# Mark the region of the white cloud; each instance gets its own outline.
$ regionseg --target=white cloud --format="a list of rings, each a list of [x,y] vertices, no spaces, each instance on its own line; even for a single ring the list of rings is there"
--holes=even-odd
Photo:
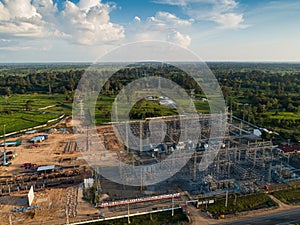
[[[37,37],[45,36],[44,32],[46,33],[45,27],[45,23],[42,19],[42,17],[37,11],[35,7],[31,4],[30,0],[25,0],[21,1],[15,0],[7,0],[0,3],[0,33],[4,33],[8,36],[22,36],[26,37],[30,36]]]
[[[160,4],[176,5],[177,6],[184,6],[189,2],[191,1],[183,0],[154,0],[153,2]]]
[[[0,49],[4,51],[15,51],[13,52],[22,51],[27,51],[31,50],[33,53],[33,51],[37,51],[41,52],[42,51],[47,51],[51,49],[53,47],[51,43],[47,41],[43,41],[43,39],[38,39],[35,41],[27,39],[27,41],[25,42],[20,42],[18,38],[13,38],[9,39],[0,39]],[[36,44],[38,43],[39,45]]]
[[[44,21],[51,22],[56,22],[56,18],[55,17],[56,13],[58,13],[57,5],[55,4],[53,4],[52,0],[32,0],[32,5],[36,8],[37,14],[38,12],[41,16],[42,15]]]
[[[28,50],[32,50],[32,48],[30,47],[25,46],[21,47],[17,46],[5,46],[1,47],[0,45],[0,50],[7,51],[15,51]]]
[[[138,23],[142,22],[141,21],[140,17],[136,16],[134,18],[134,22]]]
[[[0,3],[0,36],[11,37],[27,37],[37,38],[53,36],[60,37],[64,36],[63,32],[59,32],[54,24],[47,20],[47,18],[50,18],[50,14],[54,15],[57,9],[53,4],[51,0],[21,0],[23,1],[15,0],[6,0]]]
[[[228,12],[226,11],[232,10],[238,7],[239,4],[238,3],[236,0],[216,0],[214,3],[214,7],[217,12]]]
[[[78,7],[82,10],[86,10],[87,11],[91,8],[99,5],[99,0],[82,0],[78,3]]]
[[[40,17],[40,15],[36,12],[36,8],[35,7],[31,5],[31,1],[29,0],[24,0],[20,1],[16,0],[5,0],[2,2],[0,2],[0,8],[2,13],[0,14],[1,16],[1,20],[8,20],[16,18],[31,18],[36,16]]]
[[[122,26],[110,22],[110,18],[109,14],[111,10],[110,5],[101,3],[94,0],[81,0],[77,5],[69,1],[65,2],[65,7],[60,16],[62,21],[61,28],[66,33],[70,35],[74,41],[78,43],[87,45],[98,44],[103,42],[107,42],[121,40],[125,38],[124,29]]]
[[[161,4],[165,4],[174,5],[182,7],[183,11],[192,18],[196,20],[203,21],[210,21],[214,22],[218,24],[220,28],[227,29],[247,28],[250,25],[245,25],[244,22],[243,13],[238,12],[239,3],[235,0],[162,0],[156,1],[156,3]]]
[[[163,12],[159,11],[161,12],[157,12],[155,16],[153,17],[148,18],[148,21],[151,23],[158,25],[166,26],[171,27],[175,27],[188,26],[192,24],[193,20],[187,20],[181,19],[176,16],[175,15],[168,12]]]
[[[123,39],[125,37],[123,27],[114,23],[110,22],[110,16],[109,14],[115,5],[103,4],[98,0],[81,0],[76,4],[68,0],[65,2],[64,9],[59,12],[55,3],[51,0],[5,0],[0,3],[0,37],[30,37],[34,38],[49,37],[49,36],[67,38],[73,42],[89,45],[98,44],[101,42],[109,42]]]
[[[174,31],[169,33],[167,41],[177,44],[184,47],[188,47],[191,43],[191,39],[189,35],[186,35],[181,33],[177,31]]]
[[[221,6],[234,7],[238,5],[239,4],[235,1],[237,0],[154,0],[153,2],[157,3],[158,4],[165,4],[179,6],[187,6],[193,4],[213,4]]]
[[[194,20],[186,20],[178,18],[177,16],[168,12],[158,12],[153,16],[148,18],[144,21],[139,20],[139,26],[135,26],[132,30],[133,35],[132,39],[139,41],[144,40],[162,40],[171,42],[180,45],[184,47],[188,47],[191,42],[191,38],[187,35],[182,33],[182,31],[190,27]],[[135,17],[135,21],[137,20]]]
[[[226,14],[221,14],[217,15],[213,18],[215,22],[216,22],[221,25],[221,28],[225,29],[229,29],[246,28],[250,26],[242,23],[244,22],[243,15],[241,14],[228,13]]]
[[[1,38],[0,41],[0,43],[7,43],[11,42],[11,40],[3,38]]]

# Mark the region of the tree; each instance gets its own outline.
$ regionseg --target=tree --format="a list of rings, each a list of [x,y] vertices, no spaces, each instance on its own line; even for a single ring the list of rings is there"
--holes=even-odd
[[[255,106],[253,106],[252,109],[252,114],[254,115],[258,114],[257,113],[258,108]]]
[[[291,112],[296,111],[295,109],[296,109],[293,105],[292,103],[288,103],[287,110]]]
[[[260,113],[264,113],[266,110],[266,105],[262,104],[258,104],[258,112]]]
[[[107,80],[104,86],[105,92],[108,93],[109,93],[110,86],[110,82],[111,81]]]
[[[72,92],[75,88],[75,84],[76,85],[74,80],[72,79],[74,78],[70,78],[69,82],[69,86]]]
[[[11,90],[10,87],[0,87],[0,95],[7,96],[11,96],[12,92],[11,94]]]
[[[6,90],[6,95],[9,96],[11,96],[12,93],[10,87],[6,87],[5,92]]]
[[[34,101],[30,100],[27,100],[25,106],[25,110],[27,111],[31,111],[32,109],[32,102]]]

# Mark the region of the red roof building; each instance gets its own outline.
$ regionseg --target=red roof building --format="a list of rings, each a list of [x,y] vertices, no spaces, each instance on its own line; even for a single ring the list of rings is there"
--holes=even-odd
[[[290,146],[278,146],[278,149],[282,150],[284,153],[299,152],[300,152],[300,146],[296,145],[292,145]]]

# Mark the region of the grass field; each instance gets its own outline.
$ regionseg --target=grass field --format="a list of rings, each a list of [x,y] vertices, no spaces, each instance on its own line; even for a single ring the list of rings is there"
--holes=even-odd
[[[31,94],[13,95],[9,97],[1,97],[0,100],[0,106],[3,110],[8,109],[15,110],[19,110],[24,109],[27,101],[32,101],[31,106],[32,104],[32,109],[37,109],[51,105],[60,104],[65,101],[65,96],[61,94],[50,95],[46,94],[40,94],[34,93],[36,94]]]
[[[25,94],[21,95],[13,95],[9,97],[0,97],[0,135],[3,135],[3,125],[6,125],[6,133],[25,129],[46,123],[48,120],[56,118],[63,114],[68,115],[72,115],[72,102],[66,102],[65,95],[29,94]],[[143,100],[141,105],[136,104],[131,111],[136,117],[143,118],[154,116],[167,115],[175,115],[177,114],[176,110],[161,106],[157,103]],[[95,120],[97,125],[101,125],[111,121],[111,114],[112,106],[115,96],[100,95],[96,104],[95,115]],[[200,101],[196,103],[196,107],[201,108],[200,112],[205,112],[207,107],[202,105]],[[30,110],[26,110],[26,102],[30,100]],[[119,113],[123,114],[122,108],[118,108]],[[45,107],[49,107],[50,108],[42,109]]]
[[[23,112],[18,112],[5,115],[1,115],[0,130],[1,135],[3,132],[3,125],[6,125],[6,133],[19,130],[28,128],[44,124],[49,120],[52,119],[59,117],[59,115],[58,114],[48,113],[42,114],[44,113],[38,112],[25,111]]]
[[[56,118],[63,114],[67,114],[71,115],[72,109],[72,103],[67,103],[62,104],[65,100],[65,96],[63,95],[32,94],[25,94],[23,95],[13,95],[10,97],[0,97],[0,135],[4,134],[3,133],[3,125],[6,125],[6,133],[8,133],[44,124],[49,120]],[[26,102],[31,100],[30,106],[30,110],[26,110]],[[41,109],[48,106],[52,107],[45,109]]]
[[[226,208],[225,205],[225,199],[217,199],[215,203],[210,205],[209,204],[206,210],[206,206],[202,205],[201,208],[208,211],[214,215],[227,214],[234,214],[239,212],[253,210],[257,209],[270,207],[278,205],[275,202],[265,194],[263,193],[258,193],[260,194],[256,194],[245,196],[238,196],[235,203],[235,197],[234,195],[230,195],[228,200],[228,204]]]
[[[287,190],[277,191],[272,194],[281,201],[287,204],[291,204],[300,203],[300,189],[289,189]]]
[[[299,127],[300,129],[299,123],[300,117],[300,113],[292,112],[278,112],[268,111],[270,112],[265,112],[263,115],[263,121],[266,125],[267,126],[278,132],[283,138],[288,139],[292,138],[292,140],[297,142],[297,140],[300,140],[300,132]]]
[[[62,94],[49,95],[47,94],[39,94],[36,93],[32,94],[13,95],[9,97],[0,97],[0,135],[3,135],[3,125],[6,124],[6,129],[7,133],[36,126],[47,122],[48,120],[56,118],[63,114],[68,115],[72,115],[72,100],[66,101],[66,96]],[[141,104],[136,104],[131,110],[131,114],[136,118],[144,118],[165,115],[175,115],[179,113],[176,110],[161,106],[156,101],[141,101]],[[115,96],[102,95],[98,97],[95,110],[95,119],[96,125],[101,125],[111,121],[111,111]],[[264,115],[264,119],[268,124],[268,121],[283,120],[295,120],[300,119],[300,113],[286,112],[266,112]],[[202,101],[200,97],[197,97],[194,101],[194,105],[199,113],[209,113],[210,110],[208,102]],[[273,129],[289,134],[294,132],[297,139],[300,134],[297,129],[285,129],[284,127],[272,126]],[[30,111],[26,111],[26,105],[27,101],[30,101]],[[188,104],[184,103],[182,104],[187,106],[184,111],[189,112],[189,108]],[[118,112],[122,115],[122,107],[118,107]],[[41,109],[48,106],[51,108]]]
[[[131,110],[131,114],[136,118],[145,118],[159,116],[177,115],[178,113],[176,110],[162,106],[156,101],[147,101],[143,100],[138,103],[134,105]],[[114,96],[104,96],[99,96],[96,106],[95,115],[96,125],[100,125],[111,121],[111,115],[112,105],[114,100]],[[204,113],[208,113],[210,109],[208,103],[198,99],[197,98],[194,102],[196,108],[198,112]],[[118,109],[119,114],[124,114],[125,110],[119,103]],[[186,111],[190,110],[187,107],[185,110]]]
[[[272,111],[264,113],[268,118],[273,119],[280,119],[291,120],[300,119],[300,113],[288,112],[277,112],[279,113],[271,112]]]
[[[174,211],[175,212],[173,218],[171,215],[171,211],[168,212],[158,213],[141,216],[131,217],[130,220],[130,224],[133,225],[164,225],[169,224],[178,225],[182,223],[183,222],[188,222],[187,216],[181,212],[183,211],[179,209]],[[127,217],[123,219],[101,222],[95,223],[92,224],[94,225],[124,225],[128,224],[128,222]]]

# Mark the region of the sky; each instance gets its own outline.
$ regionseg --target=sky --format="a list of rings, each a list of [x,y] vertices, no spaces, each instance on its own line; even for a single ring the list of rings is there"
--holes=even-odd
[[[205,61],[295,61],[300,62],[300,0],[172,0],[116,0],[112,1],[104,0],[0,0],[0,63],[11,62],[91,62],[104,55],[111,50],[128,43],[151,40],[167,41],[191,50]]]

